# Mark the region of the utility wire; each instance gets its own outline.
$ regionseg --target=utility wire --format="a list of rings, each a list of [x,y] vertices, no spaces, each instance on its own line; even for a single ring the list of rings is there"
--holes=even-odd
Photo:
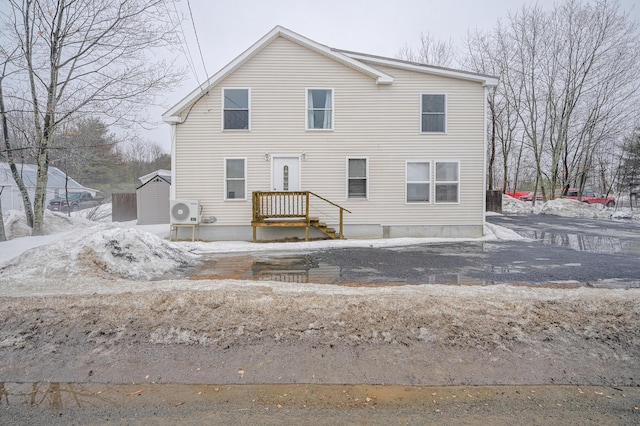
[[[204,59],[200,43],[193,16],[192,9],[190,4],[190,0],[187,0],[187,4],[189,11],[193,28],[196,41],[196,42],[202,63],[205,74],[206,81],[208,81],[209,77],[209,76]]]
[[[179,13],[175,2],[173,2],[173,6],[176,18],[178,16],[178,21],[177,26],[179,27],[182,37],[183,42],[180,43],[180,47],[187,61],[188,65],[196,80],[199,86],[200,85],[200,81],[193,59],[189,46],[182,22],[182,19],[179,18]],[[168,17],[172,22],[172,14],[169,10],[167,5],[165,1],[165,9],[166,7]]]

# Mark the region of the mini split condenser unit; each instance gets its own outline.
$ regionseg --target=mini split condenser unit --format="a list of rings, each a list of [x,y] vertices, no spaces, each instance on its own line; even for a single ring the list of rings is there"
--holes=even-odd
[[[200,220],[200,205],[198,200],[171,200],[170,205],[170,224],[199,224]]]

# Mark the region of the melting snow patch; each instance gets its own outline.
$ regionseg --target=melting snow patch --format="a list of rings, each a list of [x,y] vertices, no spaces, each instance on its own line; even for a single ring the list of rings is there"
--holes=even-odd
[[[527,238],[523,237],[516,232],[502,226],[501,226],[487,222],[484,225],[484,229],[486,237],[493,236],[498,240],[511,241],[519,241],[528,240]]]

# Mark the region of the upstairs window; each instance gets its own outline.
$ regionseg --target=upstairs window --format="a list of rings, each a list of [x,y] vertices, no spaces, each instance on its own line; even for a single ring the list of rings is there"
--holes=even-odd
[[[225,160],[225,199],[229,200],[246,199],[246,160],[242,158],[229,158]]]
[[[406,162],[406,203],[429,203],[430,199],[430,162]]]
[[[421,99],[421,133],[446,133],[446,96],[443,94],[422,94]]]
[[[333,89],[307,89],[307,130],[317,130],[321,129],[328,130],[333,130]]]
[[[435,203],[459,203],[459,162],[435,162],[435,168],[436,173],[435,180]]]
[[[348,189],[347,198],[367,198],[367,187],[368,175],[367,158],[349,158],[348,161],[348,184],[347,182]]]
[[[249,130],[249,111],[249,89],[223,89],[224,104],[223,107],[223,128],[226,130]]]

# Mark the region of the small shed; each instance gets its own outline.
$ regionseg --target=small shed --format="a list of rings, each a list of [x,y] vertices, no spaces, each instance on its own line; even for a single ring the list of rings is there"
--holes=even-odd
[[[137,208],[137,225],[162,224],[169,224],[171,174],[169,170],[159,170],[139,178],[142,183],[136,188]]]

